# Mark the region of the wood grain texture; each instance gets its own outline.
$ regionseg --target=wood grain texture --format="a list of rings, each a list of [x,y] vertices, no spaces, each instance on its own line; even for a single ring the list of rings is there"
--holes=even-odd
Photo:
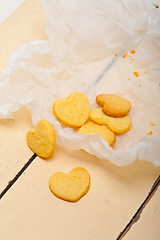
[[[42,8],[42,5],[40,0],[27,0],[5,21],[0,27],[0,34],[1,32],[0,39],[0,74],[7,65],[7,55],[11,53],[13,51],[17,49],[26,42],[30,42],[36,40],[48,40],[48,37],[45,31],[45,27],[46,19],[44,11],[44,8]]]
[[[31,150],[29,150],[26,144],[26,135],[28,130],[33,127],[33,124],[32,124],[30,112],[25,108],[27,107],[23,107],[22,109],[17,112],[13,113],[14,119],[0,119],[0,150],[1,148],[0,155],[0,191],[4,190],[3,189],[8,183],[23,166],[26,162],[31,156],[33,154]]]
[[[136,161],[128,166],[120,167],[116,166],[107,160],[103,160],[89,154],[82,150],[76,151],[72,151],[57,145],[56,144],[54,155],[47,161],[37,157],[28,168],[0,201],[0,239],[9,240],[17,239],[18,240],[78,240],[110,240],[116,238],[130,220],[146,197],[153,183],[159,174],[160,168],[155,166],[150,163],[145,161]],[[0,192],[33,154],[26,144],[26,134],[29,129],[33,127],[30,113],[25,106],[14,114],[14,119],[8,120],[4,119],[0,121]],[[45,24],[46,20],[40,0],[26,0],[0,28],[0,43],[2,47],[0,49],[0,72],[6,67],[6,59],[8,54],[26,42],[37,40],[46,40]],[[49,179],[52,174],[57,171],[61,171],[66,173],[78,166],[83,167],[87,169],[91,176],[91,186],[89,192],[78,203],[69,203],[59,199],[54,196],[49,189],[48,184]],[[148,240],[159,240],[160,232],[159,224],[160,220],[160,190],[158,190],[153,197],[144,210],[139,221],[135,224],[127,234],[124,239],[129,240],[139,240],[143,239]]]

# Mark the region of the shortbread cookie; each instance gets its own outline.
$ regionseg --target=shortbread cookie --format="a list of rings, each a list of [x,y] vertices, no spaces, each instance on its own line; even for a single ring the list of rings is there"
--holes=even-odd
[[[96,96],[96,102],[99,106],[103,107],[107,100],[106,97],[108,96],[105,96],[109,94],[100,94]]]
[[[103,100],[102,102],[102,98],[98,98],[98,95],[96,99],[98,105],[99,104],[101,106],[103,105],[102,111],[107,115],[113,117],[121,117],[126,116],[131,108],[131,102],[128,100],[124,98],[114,94],[104,94],[103,96]],[[105,101],[105,105],[104,103]]]
[[[80,92],[75,92],[70,95],[65,99],[57,99],[54,103],[53,108],[53,112],[56,118],[63,124],[69,127],[75,128],[80,127],[88,120],[90,113],[90,107],[89,102],[87,97],[84,93]]]
[[[57,172],[52,175],[49,180],[49,187],[53,194],[59,198],[70,202],[75,202],[77,201],[87,193],[90,187],[90,176],[87,170],[81,167],[76,167],[68,174],[66,174],[61,172]]]
[[[107,141],[110,146],[112,146],[115,142],[116,138],[115,133],[110,130],[106,125],[101,125],[93,122],[89,122],[85,124],[79,129],[78,133],[91,134],[99,134],[103,139]]]
[[[44,119],[42,120],[41,120],[37,123],[36,128],[29,130],[26,137],[27,143],[30,149],[40,157],[44,157],[45,158],[49,157],[53,154],[55,147],[55,132],[50,122]]]
[[[98,108],[96,109],[95,109],[91,112],[90,117],[92,120],[93,121],[97,123],[107,125],[109,129],[116,133],[124,133],[128,131],[130,129],[131,123],[130,119],[128,115],[125,116],[120,118],[116,118],[108,116],[107,115],[103,113],[102,108]]]

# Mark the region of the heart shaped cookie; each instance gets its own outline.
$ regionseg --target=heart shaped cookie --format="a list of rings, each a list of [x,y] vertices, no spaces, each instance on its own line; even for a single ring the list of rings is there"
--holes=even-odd
[[[99,94],[98,96],[97,94],[96,100],[97,104],[104,108],[102,108],[102,111],[107,115],[113,117],[122,117],[127,115],[131,108],[131,102],[128,100],[120,96],[113,94]]]
[[[44,157],[45,158],[49,157],[53,154],[55,146],[55,132],[50,122],[44,119],[37,123],[36,128],[29,130],[26,137],[27,143],[30,149],[34,152],[40,157]]]
[[[130,130],[131,123],[130,119],[128,115],[125,116],[120,118],[116,118],[108,116],[107,115],[103,113],[102,108],[99,108],[95,109],[91,112],[90,117],[93,121],[100,124],[104,124],[108,126],[109,129],[116,133],[125,133]]]
[[[84,93],[80,92],[74,92],[65,99],[58,99],[54,102],[53,109],[53,113],[58,120],[63,124],[69,127],[75,128],[80,127],[88,120],[90,113],[90,107],[89,102],[87,97]]]
[[[61,172],[57,172],[52,175],[49,180],[49,187],[52,193],[59,198],[70,202],[75,202],[77,201],[87,193],[90,187],[90,176],[87,170],[81,167],[76,167],[68,174],[63,173]]]
[[[103,139],[107,141],[110,146],[112,146],[115,142],[116,138],[115,133],[110,130],[106,125],[101,125],[94,122],[89,122],[85,124],[79,129],[78,133],[91,134],[99,134]]]

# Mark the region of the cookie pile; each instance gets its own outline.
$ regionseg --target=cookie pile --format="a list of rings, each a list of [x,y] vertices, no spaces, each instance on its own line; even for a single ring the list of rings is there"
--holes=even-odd
[[[79,134],[98,134],[111,146],[115,143],[116,139],[116,134],[122,134],[126,132],[130,129],[131,123],[128,113],[131,108],[131,102],[119,96],[112,94],[100,94],[96,96],[96,103],[101,107],[94,109],[91,113],[90,105],[87,97],[84,93],[80,92],[74,92],[65,99],[58,99],[54,102],[53,107],[53,113],[54,115],[60,123],[77,130]],[[67,201],[74,202],[78,201],[82,197],[87,193],[90,187],[90,176],[87,170],[81,167],[76,167],[68,174],[57,172],[52,175],[49,180],[49,187],[52,193],[59,198]],[[39,157],[46,158],[50,157],[53,153],[55,148],[55,132],[53,127],[51,123],[44,119],[37,123],[36,128],[29,130],[26,137],[27,143],[31,150],[36,153]]]
[[[131,102],[124,98],[117,95],[111,94],[100,94],[96,96],[96,102],[101,108],[94,109],[91,113],[89,102],[87,97],[84,93],[80,92],[75,92],[70,95],[65,99],[58,99],[54,102],[53,109],[53,113],[58,120],[60,122],[65,125],[69,127],[75,128],[79,128],[78,133],[89,134],[99,134],[102,138],[108,142],[109,146],[113,146],[115,142],[116,138],[116,133],[120,134],[125,133],[130,129],[131,123],[129,116],[127,115],[131,108]],[[88,123],[90,117],[91,121]]]
[[[131,102],[128,100],[124,98],[114,94],[100,94],[96,96],[96,103],[101,107],[95,109],[90,113],[90,117],[92,121],[92,122],[86,124],[80,128],[79,133],[96,133],[101,135],[108,143],[111,147],[115,142],[116,138],[116,133],[121,134],[126,132],[130,129],[131,123],[129,116],[127,115],[131,108]]]
[[[99,106],[102,108],[98,108],[92,111],[90,115],[91,119],[96,122],[100,124],[106,124],[110,130],[114,131],[113,132],[121,134],[126,132],[130,129],[131,123],[130,119],[128,115],[129,112],[131,108],[131,102],[128,100],[124,98],[117,95],[111,94],[100,94],[96,96],[96,101]]]

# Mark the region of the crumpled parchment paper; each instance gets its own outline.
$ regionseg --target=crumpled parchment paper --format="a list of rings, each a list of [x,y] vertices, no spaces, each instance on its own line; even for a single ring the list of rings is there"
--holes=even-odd
[[[35,41],[30,43],[26,43],[8,56],[8,62],[7,67],[0,76],[0,118],[12,118],[12,112],[16,111],[26,104],[27,108],[31,111],[34,127],[39,120],[45,118],[51,122],[56,132],[56,143],[61,145],[70,149],[83,149],[89,153],[95,155],[99,158],[107,159],[117,165],[121,166],[129,164],[137,159],[150,161],[156,166],[160,166],[160,10],[154,7],[153,3],[148,0],[76,0],[42,0],[42,4],[45,9],[45,13],[47,18],[46,31],[50,41]],[[131,101],[132,107],[129,114],[132,124],[131,129],[125,134],[117,136],[115,144],[113,148],[109,147],[108,143],[98,135],[92,135],[78,134],[73,129],[63,126],[57,121],[52,112],[52,107],[55,100],[59,98],[64,98],[76,91],[83,91],[88,97],[92,110],[97,107],[95,100],[96,95],[102,93],[113,93],[121,96]],[[134,74],[135,70],[140,74],[137,78]],[[134,54],[129,52],[133,50],[137,51]],[[150,131],[151,135],[147,135]],[[124,54],[127,54],[124,59]]]

